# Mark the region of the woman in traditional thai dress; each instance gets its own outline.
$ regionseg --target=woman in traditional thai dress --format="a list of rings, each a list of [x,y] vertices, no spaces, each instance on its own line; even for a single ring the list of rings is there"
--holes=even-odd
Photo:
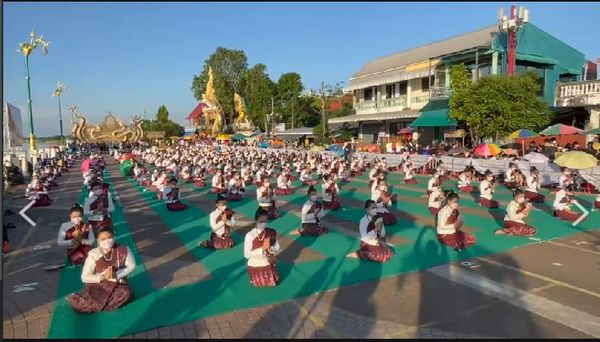
[[[112,199],[108,191],[109,187],[107,183],[101,183],[97,181],[91,182],[91,192],[89,197],[85,199],[84,206],[84,213],[88,218],[88,223],[94,232],[96,237],[98,232],[102,227],[108,227],[109,229],[113,229],[113,225],[111,216],[115,209]]]
[[[33,175],[31,183],[26,187],[25,195],[30,201],[35,200],[35,202],[33,206],[37,207],[44,206],[49,206],[52,202],[48,195],[48,191],[46,187],[41,183],[38,175]]]
[[[348,257],[352,257],[377,262],[386,262],[395,254],[386,241],[386,233],[382,216],[378,211],[375,201],[371,200],[367,200],[365,203],[366,214],[360,221],[359,225],[360,239],[360,247],[358,251],[349,254]]]
[[[471,185],[472,179],[472,170],[468,167],[459,175],[458,184],[459,191],[465,193],[470,193],[474,191],[474,187]]]
[[[530,167],[530,174],[526,178],[526,187],[525,196],[528,201],[535,203],[541,203],[545,202],[545,196],[539,194],[541,187],[541,183],[539,175],[539,171],[534,167]]]
[[[304,204],[302,208],[301,215],[302,226],[298,231],[294,231],[292,235],[298,234],[302,236],[319,236],[328,233],[328,228],[321,223],[320,221],[325,215],[323,204],[318,200],[317,191],[313,186],[310,186],[307,192],[309,198]]]
[[[291,193],[291,186],[292,182],[289,178],[289,174],[284,170],[277,178],[277,187],[275,191],[276,196],[281,196],[290,195]]]
[[[227,192],[226,181],[221,170],[219,169],[218,168],[215,175],[212,179],[212,187],[210,191],[211,193],[219,195],[223,194]]]
[[[438,240],[443,244],[451,247],[458,251],[464,250],[475,243],[476,241],[475,237],[461,230],[464,225],[463,219],[458,210],[459,204],[459,195],[453,192],[447,196],[447,204],[439,211],[437,219],[437,230]]]
[[[179,189],[177,186],[178,179],[174,177],[170,179],[169,185],[165,187],[164,192],[164,196],[167,209],[171,211],[180,211],[184,210],[188,208],[188,206],[184,204],[180,201],[180,196]]]
[[[280,279],[277,270],[275,257],[280,251],[280,247],[276,231],[267,227],[268,216],[265,210],[259,208],[255,214],[256,226],[246,234],[244,241],[244,256],[247,260],[247,268],[251,284],[257,287],[268,287],[278,285]]]
[[[75,311],[82,313],[93,313],[103,311],[113,311],[125,305],[133,299],[133,293],[128,285],[127,277],[135,268],[135,260],[131,251],[126,245],[115,244],[113,231],[105,227],[98,232],[97,237],[98,246],[90,251],[84,263],[81,278],[84,285],[83,290],[65,297],[67,301]]]
[[[261,186],[257,188],[257,200],[259,205],[259,209],[261,208],[267,212],[269,219],[275,219],[279,217],[279,214],[276,207],[275,202],[276,198],[270,182],[266,176],[262,179]]]
[[[556,216],[564,220],[572,222],[576,221],[582,214],[571,209],[571,205],[577,202],[573,195],[572,190],[572,179],[567,179],[564,184],[563,187],[558,190],[555,195],[555,199],[553,203],[554,216]]]
[[[416,174],[414,169],[412,161],[409,159],[407,159],[404,164],[403,169],[405,175],[404,178],[404,182],[407,184],[417,184],[418,182],[416,178],[415,177]]]
[[[322,195],[324,208],[330,210],[337,210],[341,208],[341,206],[338,200],[339,188],[330,174],[326,174],[324,178],[324,182],[322,185]]]
[[[227,207],[227,199],[223,197],[219,196],[216,201],[216,209],[209,215],[209,219],[212,232],[209,240],[206,240],[199,243],[199,247],[218,249],[226,249],[234,247],[234,241],[231,236],[233,226],[235,225],[234,211],[230,208]]]
[[[426,195],[429,196],[432,192],[436,190],[436,189],[441,191],[442,182],[440,178],[440,173],[436,172],[435,172],[432,177],[428,182],[428,186]]]
[[[371,196],[371,200],[375,201],[377,206],[378,212],[383,218],[385,227],[386,226],[394,225],[397,221],[397,217],[389,211],[389,207],[393,204],[392,194],[388,190],[388,188],[385,180],[379,179],[378,183],[372,190]]]
[[[242,199],[242,195],[245,191],[245,185],[243,180],[242,179],[240,174],[234,171],[232,179],[229,182],[229,187],[228,200],[231,201],[239,201]]]
[[[70,221],[62,224],[59,230],[56,245],[66,247],[67,251],[67,256],[70,262],[74,265],[79,265],[83,264],[89,252],[93,247],[95,237],[92,229],[83,220],[83,208],[76,203],[72,207],[69,214]]]
[[[493,193],[495,192],[496,184],[494,174],[490,170],[486,170],[484,174],[484,180],[480,182],[480,193],[479,204],[484,207],[489,208],[499,208],[499,202],[492,199]]]
[[[524,220],[529,214],[533,207],[530,203],[526,203],[526,197],[523,191],[516,189],[514,192],[512,201],[508,205],[506,209],[506,215],[505,215],[503,228],[497,230],[495,234],[519,235],[524,236],[533,236],[537,233],[535,228],[527,224]]]
[[[311,169],[309,164],[307,164],[302,170],[300,174],[300,179],[303,185],[308,186],[315,186],[317,182],[315,180],[311,179]]]
[[[516,187],[515,176],[515,171],[517,170],[517,166],[513,163],[509,163],[509,169],[505,171],[504,178],[504,183],[507,188],[512,189]]]

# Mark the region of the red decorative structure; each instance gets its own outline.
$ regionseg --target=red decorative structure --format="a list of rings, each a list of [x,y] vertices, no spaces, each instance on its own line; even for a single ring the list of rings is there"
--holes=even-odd
[[[196,127],[200,125],[200,120],[202,119],[204,112],[203,114],[204,109],[208,107],[208,105],[207,104],[203,102],[199,102],[195,109],[190,113],[186,119],[188,120],[190,125]]]

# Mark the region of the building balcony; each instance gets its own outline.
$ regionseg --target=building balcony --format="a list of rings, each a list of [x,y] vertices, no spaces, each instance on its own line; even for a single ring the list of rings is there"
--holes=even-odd
[[[387,99],[381,99],[377,101],[367,101],[356,103],[354,104],[354,108],[357,114],[370,114],[382,112],[400,111],[406,109],[421,109],[429,100],[429,93],[425,94],[418,94],[414,96],[411,96],[411,104],[409,107],[407,101],[407,96],[403,96]]]
[[[451,92],[449,87],[441,86],[434,86],[436,87],[431,87],[431,98],[434,99],[438,99],[447,98],[450,96],[450,92]]]
[[[555,90],[555,106],[560,107],[585,106],[596,106],[600,105],[600,80],[591,80],[589,81],[584,81],[564,83],[557,83]]]

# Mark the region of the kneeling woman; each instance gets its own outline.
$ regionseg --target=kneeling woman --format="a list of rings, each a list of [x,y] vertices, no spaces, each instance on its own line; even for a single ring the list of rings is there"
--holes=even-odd
[[[70,221],[62,224],[59,230],[57,241],[57,245],[67,247],[67,256],[70,262],[74,265],[79,265],[83,264],[88,255],[89,251],[92,250],[94,241],[94,234],[88,225],[83,222],[83,208],[79,204],[75,203],[70,211]]]
[[[527,217],[530,211],[533,207],[530,202],[526,204],[526,196],[522,190],[515,190],[512,201],[508,205],[506,211],[503,228],[496,231],[496,234],[507,234],[511,235],[534,236],[536,232],[535,228],[525,223],[523,218]]]
[[[275,204],[275,195],[273,191],[268,178],[264,177],[261,182],[261,186],[257,188],[257,200],[259,205],[259,209],[265,210],[268,214],[268,219],[275,219],[280,216]]]
[[[492,199],[493,194],[495,191],[496,185],[493,173],[487,169],[484,175],[484,180],[480,184],[480,193],[479,204],[484,207],[494,209],[499,207],[499,203]]]
[[[564,184],[567,189],[563,188],[559,189],[556,195],[553,205],[554,215],[564,220],[572,222],[576,221],[581,215],[580,213],[572,210],[571,205],[578,201],[573,197],[572,188],[572,180],[567,180]]]
[[[394,254],[392,250],[388,245],[386,241],[386,235],[383,218],[378,212],[375,201],[371,200],[367,200],[365,203],[366,214],[361,220],[359,224],[360,239],[361,239],[359,250],[347,256],[352,257],[357,257],[361,259],[377,262],[387,262]]]
[[[266,211],[259,208],[255,215],[256,226],[246,234],[244,242],[244,257],[248,259],[247,266],[250,282],[257,287],[263,287],[276,286],[279,282],[279,276],[276,267],[276,261],[275,257],[280,251],[280,247],[276,231],[267,227],[268,217]]]
[[[223,197],[219,196],[216,201],[216,209],[210,214],[209,218],[212,231],[210,238],[210,240],[206,240],[199,243],[199,247],[218,249],[226,249],[234,247],[234,241],[231,236],[231,230],[236,221],[233,216],[235,212],[231,209],[227,207],[227,199]]]
[[[313,186],[309,186],[308,192],[309,200],[303,205],[301,214],[302,220],[302,228],[297,231],[302,236],[319,236],[328,233],[328,228],[320,223],[320,220],[325,216],[325,212],[323,210],[323,204],[318,201],[317,190]]]
[[[324,178],[324,182],[322,185],[322,194],[323,202],[325,209],[333,210],[337,210],[341,208],[341,206],[337,198],[339,192],[339,188],[336,183],[334,178],[328,173]]]
[[[180,211],[184,210],[188,208],[188,206],[180,202],[179,188],[176,185],[178,180],[174,177],[172,177],[168,186],[165,187],[164,192],[164,196],[167,209],[171,211]]]
[[[396,217],[390,212],[388,208],[392,205],[392,195],[388,191],[388,189],[385,180],[379,178],[377,186],[372,189],[372,194],[371,199],[376,202],[378,212],[383,218],[385,227],[386,226],[394,225],[397,221]]]
[[[125,305],[133,299],[133,294],[127,283],[127,277],[135,268],[135,260],[128,246],[115,244],[112,230],[104,227],[97,234],[98,247],[91,250],[85,261],[81,277],[84,287],[80,292],[69,295],[65,298],[75,311],[82,313],[93,313],[103,311],[113,311]]]
[[[437,231],[438,239],[441,243],[449,246],[453,248],[457,251],[460,251],[474,244],[476,241],[475,237],[459,229],[463,227],[464,223],[463,219],[458,210],[459,204],[459,195],[455,193],[450,193],[447,198],[447,204],[439,211],[437,219]]]
[[[96,235],[101,228],[106,227],[113,229],[113,225],[111,216],[115,209],[112,197],[109,192],[109,187],[107,183],[102,183],[98,181],[92,181],[90,185],[91,187],[91,192],[89,197],[85,199],[84,206],[84,213],[88,218],[88,222],[95,234]]]

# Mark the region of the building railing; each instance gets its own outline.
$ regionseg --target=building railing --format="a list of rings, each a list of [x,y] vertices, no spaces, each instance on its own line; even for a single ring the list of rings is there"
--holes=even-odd
[[[600,105],[600,80],[592,80],[588,81],[584,81],[564,83],[557,83],[555,91],[556,105],[559,106],[586,105]]]
[[[431,98],[445,98],[449,97],[451,92],[449,87],[441,86],[433,86],[435,87],[431,87],[430,92],[431,90]]]
[[[394,98],[387,99],[383,99],[376,101],[367,101],[361,102],[354,104],[354,108],[357,113],[362,113],[369,112],[367,113],[379,112],[388,109],[397,109],[402,110],[408,108],[408,100],[406,95],[402,95],[402,96]],[[430,100],[430,96],[428,92],[426,93],[421,93],[411,97],[411,102],[410,109],[417,109],[421,108]]]

